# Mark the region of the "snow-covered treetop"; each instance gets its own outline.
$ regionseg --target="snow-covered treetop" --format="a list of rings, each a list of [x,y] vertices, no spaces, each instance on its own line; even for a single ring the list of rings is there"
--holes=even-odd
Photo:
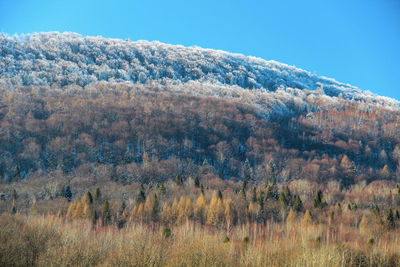
[[[371,93],[363,91],[353,86],[341,83],[329,78],[319,77],[301,69],[281,63],[216,50],[165,44],[158,42],[139,41],[135,42],[99,37],[84,37],[75,33],[65,33],[51,32],[16,36],[0,35],[0,85],[8,87],[33,85],[37,86],[50,85],[64,86],[75,84],[83,87],[93,82],[102,81],[121,82],[126,81],[143,83],[149,80],[161,80],[165,79],[178,80],[183,83],[193,81],[236,86],[251,89],[265,89],[269,91],[275,91],[280,87],[314,90],[319,90],[329,96],[342,96],[351,99],[372,99],[372,101],[398,102],[389,98],[378,97]]]

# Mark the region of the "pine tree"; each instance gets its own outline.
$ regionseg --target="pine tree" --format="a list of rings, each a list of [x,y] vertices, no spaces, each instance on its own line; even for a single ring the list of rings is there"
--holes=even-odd
[[[69,203],[72,200],[73,196],[72,190],[70,186],[71,185],[67,185],[64,192],[64,196],[68,201]]]
[[[322,191],[320,190],[318,190],[313,202],[314,209],[315,208],[321,208],[321,209],[325,207],[327,204],[323,198]]]
[[[218,199],[221,199],[222,201],[222,193],[219,188],[217,194]]]
[[[124,199],[121,204],[121,206],[119,210],[119,215],[121,216],[124,212],[126,208],[126,204]]]
[[[295,210],[297,212],[299,212],[303,210],[303,204],[299,196],[297,195],[295,195],[294,211]]]
[[[179,173],[176,177],[176,184],[180,186],[183,185],[183,179]]]
[[[97,187],[95,193],[94,198],[94,202],[95,200],[96,204],[100,204],[102,200],[102,195],[99,187]]]
[[[386,221],[388,226],[388,228],[393,229],[395,226],[395,221],[394,217],[393,210],[390,208],[388,212],[386,217]]]
[[[86,200],[88,203],[89,204],[93,204],[93,197],[90,191],[88,191],[86,195]]]
[[[198,176],[196,176],[194,181],[194,185],[196,188],[200,187],[200,181]]]
[[[278,187],[275,180],[274,181],[271,186],[270,184],[267,189],[267,195],[266,197],[267,199],[278,200],[280,195],[279,192]]]
[[[106,199],[104,202],[103,207],[103,221],[105,225],[109,225],[111,222],[112,216],[111,211],[110,204],[107,198]]]
[[[279,199],[282,207],[284,207],[288,205],[288,201],[287,200],[284,192],[281,192],[279,196]]]
[[[92,219],[91,222],[92,220],[92,225],[95,226],[97,224],[98,216],[97,210],[94,210],[92,215]]]
[[[145,194],[143,185],[141,183],[140,189],[136,198],[136,202],[137,204],[145,202],[146,198],[146,195]]]
[[[293,200],[292,195],[288,186],[286,185],[284,189],[284,192],[288,207],[289,206],[293,206]]]
[[[200,187],[200,191],[203,196],[205,195],[203,183],[202,185],[201,183]]]

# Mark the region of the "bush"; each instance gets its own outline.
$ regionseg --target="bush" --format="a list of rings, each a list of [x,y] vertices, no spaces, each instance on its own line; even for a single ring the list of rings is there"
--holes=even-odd
[[[230,240],[228,236],[225,236],[222,241],[224,242],[222,243],[226,243],[230,242]]]
[[[27,224],[23,218],[17,215],[2,214],[0,217],[0,266],[34,266],[39,258],[51,244],[56,244],[59,240],[59,235],[50,227],[38,224]]]
[[[168,226],[164,226],[162,230],[162,236],[165,238],[169,238],[171,235],[171,230]]]

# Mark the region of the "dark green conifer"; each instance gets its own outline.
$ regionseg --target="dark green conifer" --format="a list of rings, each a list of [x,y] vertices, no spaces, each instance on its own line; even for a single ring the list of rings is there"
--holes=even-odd
[[[222,193],[219,188],[217,192],[217,197],[220,199],[222,199]]]
[[[198,176],[196,176],[194,182],[194,186],[198,188],[199,186],[200,188],[200,181]]]
[[[109,225],[111,222],[112,216],[111,211],[110,204],[107,198],[106,198],[103,205],[103,219],[104,225]]]
[[[303,210],[303,204],[299,196],[297,195],[295,195],[294,211],[295,210],[297,212],[299,212]]]
[[[69,202],[71,201],[73,197],[73,193],[71,188],[70,185],[67,185],[64,192],[64,196],[68,201]]]
[[[140,189],[136,198],[136,203],[144,203],[146,198],[146,195],[145,194],[143,185],[141,183]]]
[[[95,192],[94,199],[94,200],[96,203],[97,204],[101,203],[102,197],[102,195],[99,187],[97,187]]]
[[[386,219],[387,224],[390,229],[394,228],[395,226],[395,221],[393,212],[391,208],[390,208],[387,214]]]

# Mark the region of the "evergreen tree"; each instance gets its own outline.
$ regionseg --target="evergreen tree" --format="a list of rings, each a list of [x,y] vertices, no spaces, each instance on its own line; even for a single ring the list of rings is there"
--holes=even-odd
[[[183,185],[183,179],[179,173],[176,177],[176,184],[180,186]]]
[[[279,200],[282,206],[286,206],[288,205],[288,201],[287,200],[284,192],[281,192],[279,196]]]
[[[284,192],[288,207],[289,206],[293,206],[293,202],[292,195],[288,186],[286,185],[284,189]]]
[[[243,180],[242,185],[242,187],[240,191],[240,194],[243,199],[246,199],[246,195],[247,181],[245,180]]]
[[[262,191],[260,191],[258,195],[257,201],[260,206],[264,206],[265,198],[265,193]]]
[[[200,187],[200,181],[198,176],[196,176],[194,181],[194,185],[196,188]]]
[[[69,202],[71,201],[73,197],[73,193],[71,188],[70,185],[67,185],[64,192],[64,196],[68,201]]]
[[[395,227],[395,221],[393,212],[391,208],[390,208],[387,214],[386,219],[386,220],[388,227],[389,228],[391,229]]]
[[[294,211],[299,212],[303,210],[303,204],[299,196],[297,195],[295,195]]]
[[[97,210],[94,210],[92,216],[92,225],[95,226],[97,224],[98,216]]]
[[[275,180],[274,181],[271,186],[270,184],[267,189],[267,195],[266,197],[267,199],[278,200],[280,195],[279,192],[278,187]]]
[[[93,197],[90,191],[88,191],[86,195],[86,198],[89,204],[93,204]]]
[[[95,193],[94,198],[94,202],[95,200],[96,204],[100,204],[102,199],[102,195],[99,187],[97,187]]]
[[[218,199],[221,199],[222,201],[222,196],[223,198],[222,193],[219,188],[217,194]]]
[[[325,207],[327,204],[323,198],[322,191],[320,190],[318,190],[313,202],[314,209],[315,208],[321,208],[321,209]]]
[[[139,192],[136,198],[136,202],[137,204],[145,202],[146,198],[146,195],[145,194],[143,185],[141,184]]]
[[[110,204],[107,198],[105,199],[103,206],[103,219],[104,225],[109,225],[111,222],[112,216],[111,211]]]
[[[265,192],[261,191],[257,200],[258,204],[259,204],[259,208],[258,212],[257,217],[258,222],[263,223],[264,223],[265,219],[264,201],[265,198],[264,193]]]
[[[203,196],[205,195],[204,188],[204,187],[201,183],[200,187],[200,191]]]
[[[126,208],[126,204],[124,199],[121,204],[121,206],[119,212],[120,217],[121,216],[125,210]]]

